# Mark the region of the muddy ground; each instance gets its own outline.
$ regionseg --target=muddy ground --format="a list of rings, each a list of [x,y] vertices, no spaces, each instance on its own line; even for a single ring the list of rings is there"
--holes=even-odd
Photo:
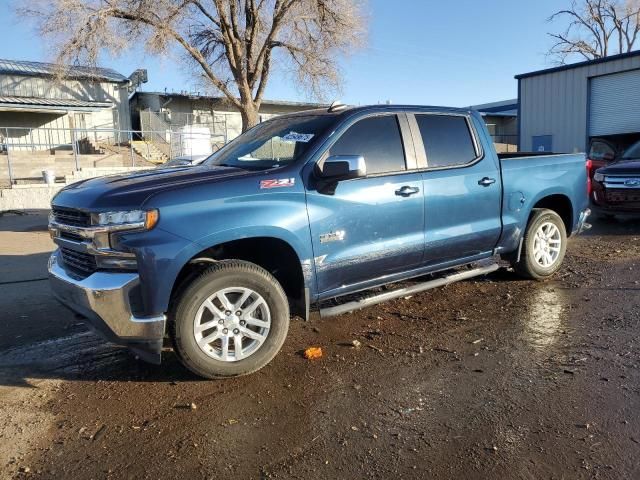
[[[95,336],[51,298],[45,276],[47,252],[52,248],[41,216],[5,217],[0,219],[0,474],[4,478],[367,478],[601,478],[605,479],[640,478],[640,224],[639,220],[598,222],[590,232],[570,242],[566,264],[555,280],[544,283],[522,281],[505,271],[480,280],[464,282],[331,319],[293,322],[288,341],[274,362],[254,375],[225,381],[202,381],[187,372],[169,351],[162,366],[149,366]],[[323,359],[307,361],[299,353],[307,346],[322,346]]]

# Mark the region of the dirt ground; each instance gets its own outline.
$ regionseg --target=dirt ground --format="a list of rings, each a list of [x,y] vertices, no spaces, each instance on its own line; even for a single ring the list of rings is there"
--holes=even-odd
[[[282,353],[268,366],[252,376],[222,381],[202,381],[187,372],[169,351],[162,366],[147,365],[95,336],[51,298],[44,276],[47,253],[53,247],[44,229],[44,216],[0,216],[0,478],[365,478],[611,479],[640,478],[640,226],[639,220],[597,222],[591,231],[571,241],[565,266],[552,282],[539,283],[519,280],[510,272],[499,272],[481,280],[464,282],[331,319],[294,322]],[[304,360],[299,351],[309,346],[322,346],[324,357],[314,361]]]

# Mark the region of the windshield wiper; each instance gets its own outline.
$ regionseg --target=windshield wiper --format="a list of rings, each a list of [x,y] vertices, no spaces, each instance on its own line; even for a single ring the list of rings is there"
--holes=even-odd
[[[244,169],[246,169],[237,165],[234,165],[226,163],[221,163],[219,164],[214,164],[214,166],[219,166],[233,168]]]

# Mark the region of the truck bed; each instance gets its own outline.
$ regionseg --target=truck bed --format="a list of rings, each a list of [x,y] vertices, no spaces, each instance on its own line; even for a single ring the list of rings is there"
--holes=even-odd
[[[515,249],[528,221],[528,215],[532,208],[536,208],[540,199],[553,195],[566,202],[567,207],[565,216],[567,235],[571,234],[577,224],[581,211],[589,206],[586,193],[587,185],[586,159],[585,154],[534,155],[526,155],[506,158],[500,157],[503,187],[503,231],[500,244],[503,249]],[[583,199],[579,205],[570,199]]]

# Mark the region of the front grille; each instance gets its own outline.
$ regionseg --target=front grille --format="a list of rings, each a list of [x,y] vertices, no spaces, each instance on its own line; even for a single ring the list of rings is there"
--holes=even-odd
[[[95,272],[97,268],[96,262],[94,256],[86,253],[76,251],[68,248],[63,247],[59,250],[61,251],[62,259],[66,266],[78,273],[88,276]]]
[[[627,189],[636,190],[640,191],[640,177],[634,176],[614,176],[606,175],[604,179],[604,186],[609,189]]]
[[[73,209],[58,207],[53,207],[52,212],[54,219],[59,223],[73,226],[86,227],[90,226],[91,222],[90,216],[88,213]]]
[[[607,189],[605,195],[606,201],[610,203],[640,203],[640,190],[630,189]]]
[[[60,233],[60,237],[64,239],[70,240],[76,242],[83,242],[84,238],[78,234],[62,230]]]

